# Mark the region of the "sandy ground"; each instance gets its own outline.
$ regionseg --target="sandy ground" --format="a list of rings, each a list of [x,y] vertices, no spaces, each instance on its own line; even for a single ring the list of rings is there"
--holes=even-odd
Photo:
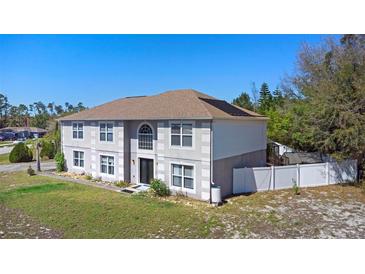
[[[0,203],[0,239],[53,239],[62,238],[62,233],[56,231],[41,225],[28,216],[24,214],[19,210],[9,208]]]
[[[302,189],[300,195],[294,195],[290,190],[282,191],[261,193],[257,193],[247,197],[243,196],[230,199],[227,206],[220,215],[222,222],[225,223],[226,229],[223,237],[244,238],[337,238],[342,239],[365,238],[365,193],[359,187],[349,186],[331,186],[326,187]]]

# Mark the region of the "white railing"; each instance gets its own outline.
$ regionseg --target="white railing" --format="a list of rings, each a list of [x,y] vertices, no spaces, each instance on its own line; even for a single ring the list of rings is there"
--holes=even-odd
[[[335,162],[331,162],[315,164],[306,164],[291,166],[277,166],[267,167],[245,168],[235,168],[233,171],[233,193],[235,194],[269,190],[283,189],[292,188],[295,183],[300,187],[308,187],[319,186],[342,183],[356,180],[357,176],[357,160],[348,160],[339,163]]]

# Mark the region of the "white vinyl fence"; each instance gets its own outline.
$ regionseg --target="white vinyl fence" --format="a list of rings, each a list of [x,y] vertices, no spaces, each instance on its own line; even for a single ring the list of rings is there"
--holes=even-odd
[[[299,187],[308,187],[319,186],[342,183],[350,181],[355,181],[357,177],[357,160],[348,160],[339,163],[335,162],[331,162],[315,164],[308,164],[289,166],[276,166],[268,167],[246,168],[237,168],[233,169],[233,192],[234,194],[255,192],[260,191],[292,188],[295,182]]]

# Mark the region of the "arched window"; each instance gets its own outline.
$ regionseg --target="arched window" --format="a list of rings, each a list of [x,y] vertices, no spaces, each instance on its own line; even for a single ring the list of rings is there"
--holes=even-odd
[[[138,143],[139,149],[152,150],[153,148],[153,134],[152,130],[150,126],[146,124],[144,124],[139,128],[138,135]]]

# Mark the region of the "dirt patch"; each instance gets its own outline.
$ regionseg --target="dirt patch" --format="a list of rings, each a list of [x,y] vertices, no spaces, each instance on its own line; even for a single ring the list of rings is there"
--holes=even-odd
[[[227,228],[225,237],[254,238],[344,238],[348,239],[357,238],[365,238],[365,196],[358,187],[351,186],[331,186],[327,187],[301,189],[301,195],[295,195],[290,191],[278,191],[262,193],[258,193],[248,196],[237,197],[229,199],[226,208],[221,209],[220,219],[225,223]],[[228,211],[232,214],[227,218]]]
[[[55,239],[62,238],[63,234],[59,232],[42,225],[37,222],[30,217],[24,214],[20,210],[7,207],[0,203],[0,239]]]

